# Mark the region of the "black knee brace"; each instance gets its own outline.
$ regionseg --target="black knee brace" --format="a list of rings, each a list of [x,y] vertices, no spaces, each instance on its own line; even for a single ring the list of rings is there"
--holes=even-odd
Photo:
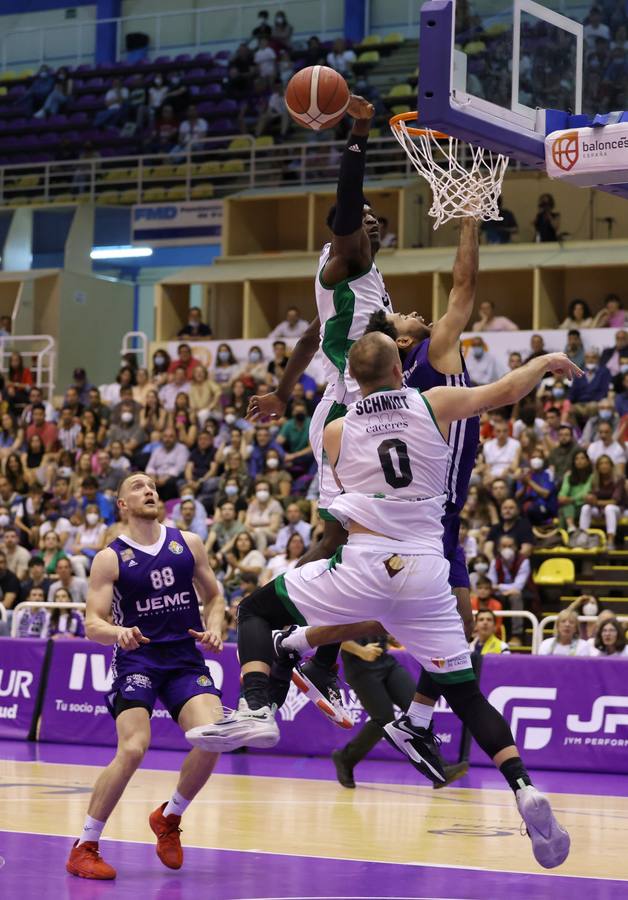
[[[442,693],[452,710],[469,730],[478,744],[491,759],[500,751],[507,747],[515,744],[511,730],[503,716],[492,706],[481,692],[477,680],[471,680],[452,684],[440,683]]]

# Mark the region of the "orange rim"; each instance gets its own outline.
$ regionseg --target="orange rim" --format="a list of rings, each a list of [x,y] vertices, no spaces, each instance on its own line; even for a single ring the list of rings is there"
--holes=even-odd
[[[407,132],[413,136],[431,136],[438,140],[447,139],[450,136],[441,132],[426,128],[420,128],[406,125]],[[409,111],[396,114],[389,119],[390,128],[397,129],[400,122],[408,122],[414,120],[418,120],[419,115],[418,111]]]

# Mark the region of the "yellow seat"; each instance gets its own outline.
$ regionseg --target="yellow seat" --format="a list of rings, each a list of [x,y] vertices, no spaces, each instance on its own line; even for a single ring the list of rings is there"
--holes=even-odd
[[[217,161],[210,161],[195,165],[193,169],[193,176],[211,176],[220,174],[221,168],[221,164]]]
[[[153,167],[149,172],[149,177],[155,179],[165,179],[175,177],[177,166],[167,164],[163,164]]]
[[[0,96],[4,96],[7,94],[7,90],[6,86],[0,86]]]
[[[496,37],[504,33],[509,30],[509,26],[505,23],[495,23],[483,29],[485,35],[489,37]]]
[[[233,138],[228,147],[228,151],[233,151],[250,150],[250,139],[244,137]]]
[[[274,146],[274,137],[271,135],[263,135],[255,138],[255,145],[256,149],[266,149]]]
[[[170,201],[174,201],[185,200],[187,196],[187,192],[186,187],[182,185],[178,185],[167,189],[166,194],[166,199]]]
[[[389,92],[387,96],[390,98],[399,97],[404,97],[414,95],[415,91],[411,86],[406,83],[402,83],[393,86]]]
[[[16,197],[7,198],[7,205],[13,207],[17,207],[26,206],[30,204],[31,198],[24,196],[14,196]]]
[[[101,193],[96,196],[96,202],[99,204],[108,204],[112,205],[120,203],[120,192],[113,190],[109,190]]]
[[[214,186],[210,184],[205,185],[197,185],[192,188],[191,193],[191,198],[195,200],[211,199],[214,194]]]
[[[411,111],[411,107],[405,103],[400,105],[396,105],[391,107],[390,111],[394,115]]]
[[[166,189],[157,187],[143,190],[142,202],[160,202],[166,199]]]
[[[228,174],[239,174],[244,173],[245,169],[244,161],[240,159],[234,159],[232,160],[228,160],[223,163],[221,169],[223,173]]]
[[[133,188],[134,189],[128,189],[120,192],[119,198],[119,202],[126,204],[136,204],[138,201],[138,193],[137,189]]]
[[[477,55],[482,53],[486,50],[486,46],[484,42],[479,40],[478,40],[467,43],[464,48],[464,52],[468,55]]]
[[[105,181],[119,183],[127,181],[135,181],[137,177],[137,173],[135,169],[127,168],[123,168],[119,169],[111,169],[106,172],[104,178]]]
[[[383,45],[400,45],[404,43],[405,39],[404,35],[398,32],[394,32],[388,34],[384,36],[383,41]]]
[[[368,48],[372,50],[378,47],[382,44],[382,37],[379,35],[369,35],[362,40],[358,46],[357,50],[362,50],[362,48]]]
[[[16,80],[20,76],[15,72],[11,70],[7,70],[7,71],[0,73],[0,81],[5,82]]]
[[[77,202],[77,198],[73,195],[68,193],[57,195],[51,198],[51,202],[55,204],[73,205]]]
[[[370,50],[372,51],[367,51],[360,54],[356,62],[357,66],[373,66],[378,64],[380,60],[380,56],[379,52],[375,50]]]
[[[544,561],[535,576],[534,580],[537,585],[552,586],[560,586],[575,582],[575,567],[573,561],[570,559],[556,557]]]
[[[188,172],[188,168],[187,164],[180,164],[174,167],[174,176],[181,179],[186,179]]]

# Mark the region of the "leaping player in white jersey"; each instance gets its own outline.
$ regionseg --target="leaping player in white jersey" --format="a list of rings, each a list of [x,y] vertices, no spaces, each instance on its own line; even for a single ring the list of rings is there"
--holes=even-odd
[[[336,201],[326,219],[332,238],[322,249],[315,280],[315,291],[318,317],[313,321],[293,352],[278,390],[263,397],[254,396],[249,403],[249,418],[277,418],[283,414],[294,385],[321,345],[327,388],[312,417],[309,438],[318,467],[319,489],[319,514],[324,521],[324,536],[299,560],[299,565],[331,556],[347,539],[346,532],[328,509],[340,492],[323,449],[323,431],[328,423],[345,415],[348,406],[360,397],[359,387],[348,371],[348,354],[353,342],[363,335],[371,316],[378,311],[392,312],[391,303],[382,276],[373,260],[380,246],[379,221],[363,195],[363,187],[367,141],[374,109],[367,100],[353,94],[347,111],[355,120],[340,162]],[[292,677],[328,717],[343,727],[352,727],[352,721],[342,704],[334,666],[339,648],[324,647]],[[287,692],[291,670],[286,668],[274,699],[281,706]]]
[[[474,388],[436,387],[423,394],[403,386],[402,365],[396,344],[386,335],[371,332],[353,344],[349,356],[351,373],[359,383],[363,398],[352,405],[344,418],[328,424],[323,442],[342,493],[333,503],[330,511],[349,529],[348,541],[331,560],[320,560],[286,573],[244,599],[239,608],[238,649],[243,678],[243,696],[238,710],[228,718],[185,734],[190,742],[211,751],[230,750],[264,739],[269,747],[280,739],[269,691],[269,675],[278,644],[299,652],[317,645],[322,631],[326,640],[349,640],[364,636],[375,619],[400,640],[440,686],[446,701],[499,769],[513,791],[538,863],[549,869],[562,864],[569,854],[570,837],[554,818],[549,802],[532,784],[507,722],[479,690],[456,601],[448,582],[449,562],[444,558],[442,521],[447,494],[448,438],[452,423],[519,400],[538,384],[546,370],[572,378],[583,374],[564,354],[552,353],[536,359],[493,384]],[[387,739],[433,782],[446,780],[432,735],[414,724],[411,706],[407,713],[385,727]],[[282,639],[272,633],[289,622],[303,626]]]

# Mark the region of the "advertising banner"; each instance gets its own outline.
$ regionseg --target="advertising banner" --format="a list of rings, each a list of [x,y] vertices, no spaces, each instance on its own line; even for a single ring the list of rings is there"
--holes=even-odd
[[[18,640],[4,637],[0,639],[0,739],[25,739],[30,731],[38,693],[46,650],[46,642],[35,639],[24,639]]]
[[[626,773],[628,766],[628,660],[506,656],[488,655],[484,658],[481,679],[482,690],[489,700],[508,720],[526,765],[532,768]],[[471,762],[486,764],[487,757],[474,744],[471,755]]]
[[[221,242],[223,219],[223,202],[218,200],[172,203],[165,202],[153,205],[142,204],[133,207],[131,219],[132,225],[132,244],[149,242],[153,246],[200,243],[205,244],[217,244]]]
[[[114,723],[106,708],[104,696],[112,685],[109,671],[112,649],[87,641],[55,642],[53,650],[39,733],[39,740],[57,742],[115,745],[116,739]],[[285,704],[277,714],[282,738],[273,752],[302,755],[327,755],[350,739],[368,718],[354,692],[345,686],[342,694],[355,724],[353,730],[341,730],[330,722],[292,685]],[[207,654],[206,663],[216,686],[223,691],[222,704],[233,709],[237,706],[240,678],[235,645],[228,644],[221,655]],[[160,749],[185,749],[189,746],[163,706],[159,703],[153,713],[151,746]],[[445,758],[454,760],[457,756],[461,732],[459,721],[444,704],[439,704],[435,717],[436,731],[441,739]],[[393,759],[399,754],[382,741],[370,754],[375,757]],[[405,652],[397,652],[398,660],[408,667],[413,677],[418,676],[418,666]]]

